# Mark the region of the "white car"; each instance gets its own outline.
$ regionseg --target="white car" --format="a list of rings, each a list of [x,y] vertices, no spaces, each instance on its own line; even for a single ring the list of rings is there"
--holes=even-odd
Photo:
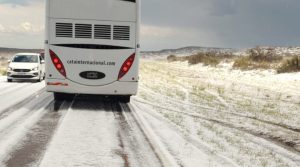
[[[33,80],[38,82],[42,81],[45,77],[45,63],[44,59],[39,55],[41,54],[33,53],[19,53],[15,55],[14,55],[12,59],[9,61],[9,65],[7,71],[7,81],[12,83],[13,79],[24,80]]]

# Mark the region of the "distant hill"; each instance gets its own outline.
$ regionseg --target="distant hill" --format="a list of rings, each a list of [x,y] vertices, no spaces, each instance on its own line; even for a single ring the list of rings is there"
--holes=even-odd
[[[239,51],[237,49],[227,48],[208,47],[207,47],[189,46],[188,47],[184,47],[176,49],[165,49],[158,51],[142,51],[141,53],[143,58],[163,58],[172,54],[178,56],[189,55],[201,52],[215,51],[218,52],[235,52]]]
[[[233,53],[234,55],[241,56],[248,55],[247,51],[252,48],[237,49],[227,48],[208,47],[188,46],[190,47],[186,47],[175,49],[165,49],[158,51],[147,51],[141,52],[142,57],[145,58],[150,58],[156,59],[165,58],[170,55],[182,56],[191,55],[196,53],[213,51],[217,52],[228,53]],[[276,55],[286,56],[290,55],[292,56],[296,56],[294,55],[300,56],[300,47],[295,46],[293,47],[280,47],[264,46],[260,46],[261,49],[265,51],[272,50],[273,50]]]
[[[26,53],[39,53],[43,50],[41,49],[26,49],[10,48],[6,48],[0,47],[0,59],[8,59],[14,55],[14,54],[19,53],[25,52]]]
[[[182,56],[189,55],[201,52],[215,51],[218,52],[230,52],[235,54],[236,55],[243,55],[247,54],[247,48],[243,49],[224,48],[212,47],[187,46],[189,47],[184,47],[176,49],[165,49],[157,51],[142,51],[140,55],[144,58],[165,58],[170,55]],[[43,50],[41,49],[28,49],[8,48],[0,47],[0,60],[6,60],[13,56],[14,54],[24,52],[35,53],[39,53]],[[300,55],[300,47],[263,47],[261,48],[266,50],[273,49],[274,49],[277,55]]]

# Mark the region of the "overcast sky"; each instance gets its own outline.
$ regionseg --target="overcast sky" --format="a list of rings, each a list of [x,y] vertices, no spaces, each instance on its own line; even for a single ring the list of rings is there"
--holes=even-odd
[[[300,0],[142,0],[142,19],[141,44],[143,50],[157,50],[167,48],[174,48],[186,46],[203,46],[220,47],[243,48],[259,45],[286,46],[296,46],[300,45],[300,22],[298,18],[300,15]],[[39,48],[43,48],[44,32],[44,0],[0,0],[0,47]]]

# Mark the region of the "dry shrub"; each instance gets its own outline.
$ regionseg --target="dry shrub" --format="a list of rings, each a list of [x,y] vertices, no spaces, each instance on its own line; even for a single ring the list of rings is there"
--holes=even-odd
[[[243,70],[262,69],[268,69],[273,68],[278,66],[283,59],[283,57],[276,54],[276,52],[274,48],[265,48],[265,49],[258,47],[247,50],[249,51],[248,52],[248,56],[243,56],[236,59],[234,63],[233,67],[238,68]]]
[[[8,66],[8,62],[5,58],[5,60],[0,60],[0,68],[3,67],[7,67]]]
[[[249,62],[249,57],[242,56],[242,57],[237,58],[234,62],[233,67],[235,68],[239,68],[243,70],[247,70],[247,69],[251,68],[252,65],[250,61]]]
[[[202,63],[205,65],[216,66],[222,61],[230,61],[230,62],[234,61],[233,67],[239,69],[243,70],[264,69],[276,69],[278,73],[295,72],[300,71],[300,56],[293,56],[286,54],[285,56],[276,54],[276,50],[273,48],[267,48],[255,47],[247,51],[248,55],[246,56],[236,56],[231,53],[227,52],[219,52],[213,51],[205,52],[201,52],[190,56],[180,57],[173,55],[168,56],[167,59],[169,62],[178,61],[187,61],[191,65]]]
[[[167,59],[169,62],[178,61],[188,61],[189,64],[192,65],[200,63],[202,63],[205,65],[209,65],[214,66],[218,65],[221,61],[226,60],[232,59],[234,56],[232,53],[224,52],[208,51],[210,52],[201,52],[190,56],[186,56],[178,57],[174,55],[171,55],[167,57]]]
[[[292,72],[296,72],[300,71],[300,56],[296,56],[294,57],[293,57],[289,59],[284,61],[277,70],[278,73],[285,73]]]
[[[200,63],[204,63],[202,64],[207,65],[215,66],[220,63],[221,60],[217,56],[215,52],[209,52],[205,53],[200,53],[193,55],[189,56],[188,61],[189,64],[192,65]]]
[[[167,57],[167,59],[169,62],[180,61],[186,61],[187,59],[187,57],[186,56],[182,56],[178,57],[174,55],[171,55]]]
[[[247,70],[260,69],[270,69],[277,66],[279,65],[276,63],[270,63],[265,61],[259,62],[255,62],[250,59],[248,58],[250,57],[243,57],[245,56],[238,58],[234,61],[233,67],[236,68],[243,70]]]
[[[2,75],[6,75],[6,69],[2,68],[0,68],[0,77]]]
[[[168,61],[170,62],[177,61],[177,57],[174,55],[169,55],[167,58]]]
[[[256,62],[277,62],[282,60],[284,58],[281,56],[277,55],[275,49],[273,48],[263,48],[257,47],[248,50],[249,59]]]

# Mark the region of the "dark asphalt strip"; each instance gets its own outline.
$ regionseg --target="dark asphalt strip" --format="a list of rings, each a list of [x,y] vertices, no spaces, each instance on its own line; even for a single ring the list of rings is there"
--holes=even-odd
[[[126,119],[121,118],[122,114],[120,113],[122,112],[120,106],[118,106],[118,102],[113,98],[107,98],[99,96],[98,96],[78,95],[80,96],[76,96],[74,101],[74,105],[72,105],[72,109],[77,110],[84,110],[99,111],[99,114],[108,113],[112,113],[115,117],[118,122],[116,122],[117,124],[120,122],[126,123]],[[113,152],[122,158],[124,162],[124,167],[129,167],[131,166],[128,159],[128,156],[124,150],[125,144],[122,139],[120,130],[119,129],[117,136],[119,141],[119,145],[120,149],[113,150]],[[125,128],[127,127],[123,127],[121,128]]]
[[[144,132],[138,122],[132,114],[132,112],[128,104],[120,103],[119,103],[115,106],[112,107],[118,112],[115,112],[115,116],[117,119],[119,123],[119,130],[118,134],[120,138],[121,142],[123,146],[123,155],[126,155],[125,158],[130,159],[141,166],[141,167],[145,167],[150,164],[163,164],[160,158],[157,154],[152,144],[149,140],[144,133]],[[130,149],[133,154],[134,155],[128,156],[127,153]],[[144,162],[148,161],[148,163]]]
[[[124,162],[124,167],[130,167],[130,164],[128,154],[126,151],[125,145],[127,144],[124,140],[124,133],[128,136],[129,136],[131,128],[130,127],[126,121],[123,114],[122,115],[122,110],[118,103],[112,103],[111,106],[112,109],[115,117],[118,121],[119,129],[117,133],[118,138],[119,142],[119,146],[120,146],[122,150],[115,152],[120,156],[121,156]]]
[[[68,109],[77,110],[89,110],[99,112],[98,114],[107,114],[109,115],[114,114],[115,118],[114,122],[118,128],[116,136],[119,140],[119,145],[118,149],[112,151],[124,160],[124,167],[136,166],[134,164],[137,164],[141,167],[145,167],[149,164],[161,164],[159,160],[145,136],[138,126],[136,122],[132,116],[128,107],[124,110],[116,100],[104,98],[85,98],[77,95],[72,102],[56,102],[52,101],[46,106],[43,108],[47,111],[37,123],[28,131],[26,136],[10,154],[10,156],[4,161],[5,165],[9,167],[32,166],[39,166],[43,158],[52,139],[64,118],[64,116],[67,112]],[[129,119],[126,119],[128,115]],[[161,165],[154,165],[157,166]]]
[[[38,165],[42,159],[45,152],[55,132],[59,125],[59,123],[64,114],[60,111],[66,110],[70,107],[71,103],[69,102],[57,102],[53,101],[45,107],[48,112],[38,121],[36,125],[31,128],[22,142],[21,146],[16,149],[12,152],[10,158],[4,163],[9,167],[14,167],[29,166]]]
[[[161,161],[153,150],[152,146],[140,128],[136,121],[133,117],[130,108],[125,104],[120,104],[118,100],[114,97],[109,98],[98,96],[94,96],[80,95],[75,97],[74,104],[72,106],[72,110],[90,110],[95,112],[99,112],[99,114],[113,114],[115,119],[115,123],[118,129],[116,133],[116,138],[117,136],[119,142],[118,149],[112,150],[116,155],[120,156],[123,160],[123,167],[128,167],[133,166],[146,167],[150,165],[161,166]]]

